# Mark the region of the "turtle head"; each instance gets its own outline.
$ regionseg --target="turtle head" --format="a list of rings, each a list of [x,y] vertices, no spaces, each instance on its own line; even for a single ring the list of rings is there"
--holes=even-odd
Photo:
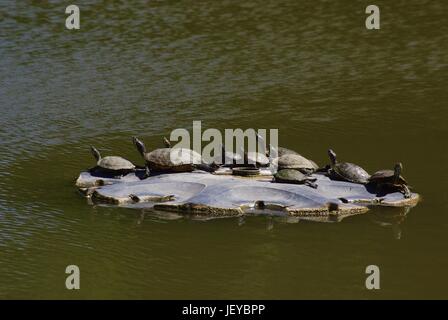
[[[90,146],[91,152],[93,156],[94,156],[97,161],[97,162],[101,159],[101,155],[99,151],[93,146]]]
[[[146,149],[144,143],[138,139],[138,138],[134,136],[132,139],[137,149],[142,156],[146,153]]]
[[[171,148],[171,142],[165,137],[163,137],[163,142],[166,148]]]
[[[336,163],[336,153],[331,149],[329,149],[328,152],[329,157],[332,165],[335,165]]]
[[[401,174],[401,173],[403,167],[401,163],[397,163],[396,165],[395,163],[394,170],[394,177],[395,181],[398,181]]]

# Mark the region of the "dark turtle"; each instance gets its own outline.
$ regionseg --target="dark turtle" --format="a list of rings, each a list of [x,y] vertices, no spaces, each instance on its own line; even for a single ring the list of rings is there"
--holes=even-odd
[[[268,167],[270,163],[270,162],[269,158],[265,155],[261,153],[257,152],[245,152],[244,155],[244,161],[245,165],[254,166],[258,168],[259,167]]]
[[[221,166],[233,168],[234,167],[239,167],[244,166],[243,159],[243,158],[240,154],[231,152],[230,151],[226,151],[224,145],[221,145],[221,154],[216,156],[215,163],[219,163]]]
[[[92,173],[108,175],[118,178],[125,175],[131,172],[134,172],[136,168],[134,164],[127,160],[121,157],[117,156],[107,156],[103,158],[98,150],[93,146],[91,146],[90,149],[97,162],[96,166],[89,171]]]
[[[243,163],[238,163],[238,161],[236,166],[253,167],[257,168],[262,167],[268,167],[270,163],[270,161],[268,157],[264,154],[259,152],[253,151],[246,152],[241,146],[240,150],[240,154],[243,154]],[[237,157],[239,158],[240,156],[238,153]]]
[[[197,169],[209,172],[213,172],[220,167],[216,163],[208,164],[202,162],[198,164],[194,164],[194,168]],[[163,137],[163,142],[165,147],[168,148],[172,148],[171,142],[165,137]],[[198,154],[196,152],[192,151],[190,152],[194,153],[194,159],[196,159],[198,158]],[[189,149],[182,149],[185,150],[191,150]]]
[[[402,168],[403,168],[401,163],[397,163],[394,168],[394,170],[381,170],[376,172],[369,178],[369,182],[377,187],[377,190],[381,191],[396,190],[400,190],[404,194],[405,198],[410,198],[411,194],[406,181],[401,174]]]
[[[329,170],[330,177],[337,180],[342,180],[354,183],[365,184],[369,182],[370,175],[362,168],[356,164],[345,162],[337,162],[335,152],[329,148],[328,152],[329,158],[330,156],[331,167]]]
[[[133,137],[133,141],[137,149],[145,160],[146,164],[146,171],[149,176],[150,171],[159,172],[189,172],[198,169],[212,172],[215,168],[211,166],[201,163],[201,155],[191,149],[183,148],[164,148],[156,149],[147,153],[144,143],[136,137]]]
[[[286,168],[294,169],[298,169],[305,173],[310,173],[321,170],[317,164],[313,161],[304,157],[297,152],[293,150],[287,148],[281,147],[275,147],[270,144],[267,146],[269,147],[266,151],[266,156],[269,157],[275,152],[276,156],[273,162],[278,165],[279,169]],[[265,140],[261,135],[257,134],[258,143],[265,144]]]
[[[310,160],[298,154],[294,154],[290,153],[291,154],[285,154],[275,159],[274,159],[273,163],[277,165],[279,170],[286,169],[295,169],[300,171],[305,174],[313,173],[319,168],[317,164]]]
[[[277,182],[283,183],[300,184],[304,184],[308,186],[313,188],[317,188],[317,184],[315,184],[316,178],[312,178],[308,175],[306,175],[301,172],[297,170],[291,169],[283,169],[279,171],[274,175],[274,181]]]

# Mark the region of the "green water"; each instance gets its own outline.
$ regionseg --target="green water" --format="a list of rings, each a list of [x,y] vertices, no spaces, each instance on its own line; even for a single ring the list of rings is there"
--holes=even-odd
[[[65,30],[65,1],[21,1],[1,1],[0,12],[0,298],[146,298],[265,298],[272,299],[335,298],[448,298],[448,262],[447,161],[448,41],[447,4],[443,1],[374,1],[381,8],[381,30],[371,32],[364,27],[366,1],[132,1],[75,1],[81,10],[81,30]],[[390,167],[397,161],[403,161],[405,177],[424,200],[405,216],[402,209],[377,210],[333,224],[291,222],[265,217],[230,218],[202,221],[165,214],[89,205],[72,186],[79,171],[94,164],[87,146],[94,144],[106,154],[119,154],[137,163],[141,161],[129,138],[138,134],[149,146],[160,146],[161,137],[178,127],[191,128],[193,120],[202,120],[203,128],[279,128],[279,144],[297,150],[321,164],[327,163],[326,149],[331,146],[342,159],[360,164],[369,172]],[[81,267],[81,290],[65,290],[65,267],[71,263]],[[372,263],[381,269],[381,290],[370,291],[365,288],[365,268]]]

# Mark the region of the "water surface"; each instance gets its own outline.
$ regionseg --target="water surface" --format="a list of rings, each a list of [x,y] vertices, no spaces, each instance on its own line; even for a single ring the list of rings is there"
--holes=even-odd
[[[355,1],[191,1],[76,1],[81,9],[81,31],[65,30],[65,3],[58,1],[10,1],[0,3],[0,298],[264,298],[271,299],[334,298],[447,298],[448,236],[446,174],[447,152],[448,44],[447,5],[441,1],[375,1],[381,10],[381,31],[367,31],[364,26],[366,1]],[[279,144],[295,149],[321,164],[327,163],[326,149],[331,146],[342,159],[360,164],[368,171],[391,167],[397,160],[404,163],[404,175],[425,200],[405,216],[402,209],[377,210],[333,224],[295,223],[264,217],[200,221],[162,214],[88,205],[72,186],[79,171],[94,164],[87,146],[94,144],[105,154],[119,154],[137,163],[141,161],[129,138],[136,134],[152,147],[160,146],[162,136],[179,127],[191,128],[193,120],[201,120],[204,128],[279,128]],[[376,263],[381,268],[381,290],[373,292],[365,289],[365,266]],[[65,290],[65,266],[75,264],[81,268],[81,291]]]

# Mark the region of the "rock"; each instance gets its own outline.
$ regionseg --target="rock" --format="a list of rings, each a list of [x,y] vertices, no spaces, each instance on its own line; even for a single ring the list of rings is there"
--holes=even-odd
[[[268,214],[284,216],[295,216],[307,219],[322,221],[330,221],[339,220],[347,216],[368,212],[368,205],[401,206],[411,206],[416,204],[419,198],[418,194],[413,193],[410,199],[405,199],[401,193],[391,193],[379,198],[374,192],[364,185],[332,180],[321,174],[311,175],[316,179],[317,189],[310,188],[304,185],[273,183],[264,176],[257,179],[253,177],[249,178],[227,175],[216,175],[198,171],[183,173],[162,174],[143,179],[145,173],[138,170],[136,173],[129,174],[119,179],[94,176],[87,172],[82,172],[76,182],[77,187],[86,192],[93,202],[114,204],[134,208],[150,208],[161,211],[168,211],[186,214],[217,216],[237,216],[247,214]]]

